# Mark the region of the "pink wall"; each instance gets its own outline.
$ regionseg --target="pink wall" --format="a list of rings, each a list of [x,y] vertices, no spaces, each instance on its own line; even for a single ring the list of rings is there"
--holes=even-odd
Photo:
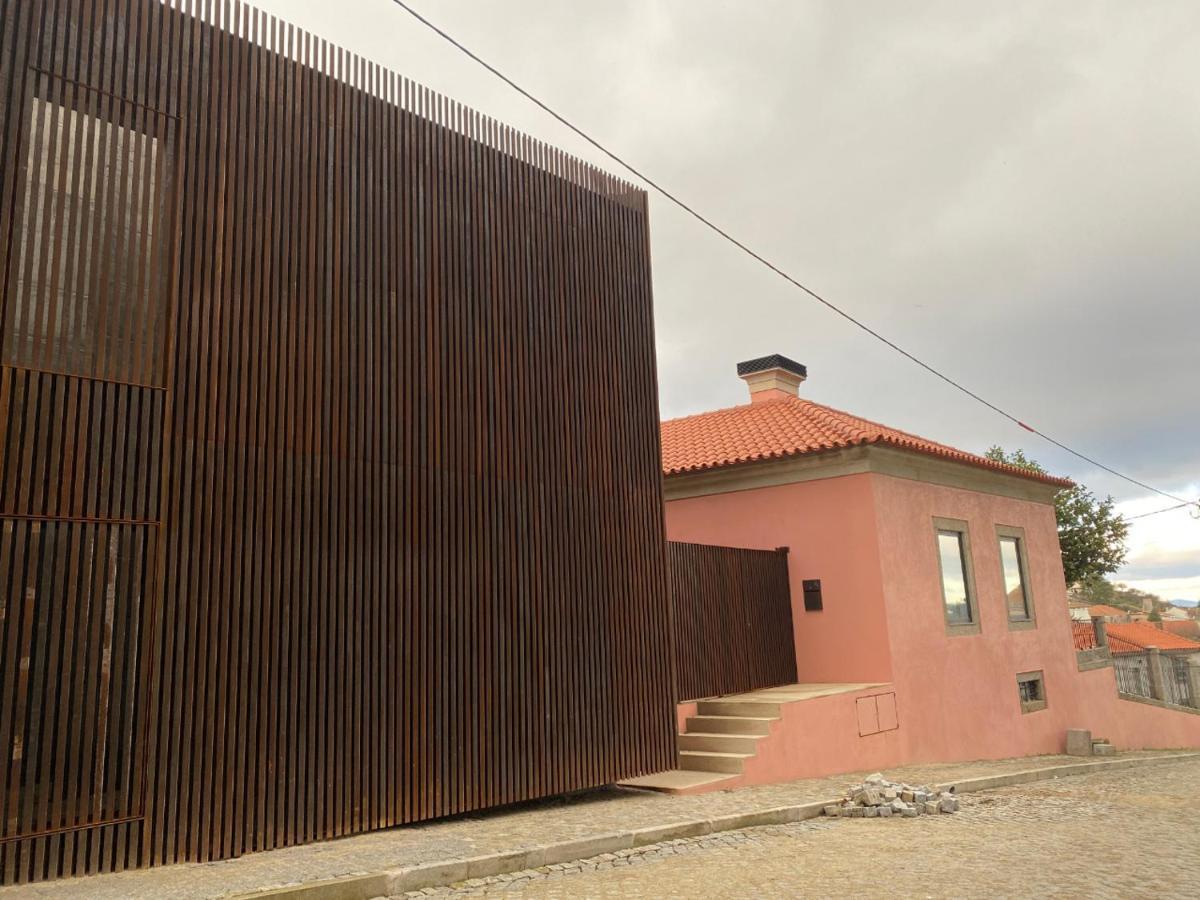
[[[671,501],[666,506],[666,531],[669,540],[761,549],[789,546],[789,568],[799,681],[804,682],[890,682],[891,664],[879,562],[875,503],[870,474],[857,475]],[[822,579],[824,611],[806,613],[803,606],[802,579]]]
[[[882,475],[874,475],[881,563],[897,693],[902,699],[903,758],[906,762],[1007,757],[1063,751],[1067,728],[1087,728],[1124,748],[1173,747],[1200,744],[1200,717],[1119,700],[1112,669],[1079,673],[1074,652],[1053,506]],[[934,516],[968,521],[980,631],[978,635],[948,636],[945,629],[933,520]],[[995,525],[1023,527],[1037,628],[1030,630],[1009,630]],[[1043,671],[1048,704],[1046,710],[1022,714],[1015,675],[1033,670]]]
[[[1050,505],[878,474],[863,474],[668,502],[666,511],[667,535],[672,540],[761,548],[788,547],[800,682],[890,682],[895,688],[899,729],[861,739],[850,719],[854,696],[792,704],[748,766],[743,783],[759,783],[906,763],[994,758],[1063,752],[1067,728],[1086,728],[1124,749],[1200,747],[1200,716],[1119,699],[1112,668],[1079,673],[1072,641],[1054,514]],[[980,634],[952,636],[946,634],[933,517],[965,520],[969,526]],[[1009,630],[995,525],[1023,527],[1037,628]],[[1036,670],[1044,672],[1048,709],[1022,714],[1015,675]],[[805,578],[822,578],[825,608],[821,613],[804,613],[800,581]]]

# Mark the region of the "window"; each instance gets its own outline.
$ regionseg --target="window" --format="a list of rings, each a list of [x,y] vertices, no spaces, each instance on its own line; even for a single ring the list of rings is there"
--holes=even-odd
[[[1044,676],[1042,671],[1037,671],[1018,674],[1017,679],[1020,702],[1022,713],[1029,713],[1045,709],[1047,706],[1044,683]]]
[[[967,523],[955,520],[935,519],[936,539],[946,624],[949,633],[978,633],[979,627],[976,607]]]
[[[166,117],[121,101],[102,102],[82,84],[63,87],[56,78],[41,89],[49,96],[76,98],[74,105],[64,105],[35,96],[30,100],[24,179],[18,187],[18,210],[14,218],[14,244],[7,286],[10,301],[6,306],[1,355],[4,363],[24,368],[160,386],[165,382],[163,356],[167,319],[168,242],[161,221],[166,213],[171,175],[161,139],[173,123]]]
[[[1033,606],[1029,588],[1028,570],[1023,529],[998,526],[997,531],[1001,570],[1010,626],[1031,626],[1034,621]]]

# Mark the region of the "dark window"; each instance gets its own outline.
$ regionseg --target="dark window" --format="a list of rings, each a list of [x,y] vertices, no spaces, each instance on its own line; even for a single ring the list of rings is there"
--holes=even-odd
[[[1026,713],[1046,709],[1046,698],[1043,673],[1041,671],[1018,674],[1017,678],[1019,695],[1022,712]]]

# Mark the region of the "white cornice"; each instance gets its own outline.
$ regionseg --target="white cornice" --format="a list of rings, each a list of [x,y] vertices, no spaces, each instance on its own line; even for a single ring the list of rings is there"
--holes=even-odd
[[[1014,475],[882,445],[865,445],[857,447],[801,455],[784,459],[759,461],[697,472],[666,476],[664,480],[664,496],[667,501],[841,477],[868,472],[922,482],[1048,504],[1052,504],[1059,487]]]

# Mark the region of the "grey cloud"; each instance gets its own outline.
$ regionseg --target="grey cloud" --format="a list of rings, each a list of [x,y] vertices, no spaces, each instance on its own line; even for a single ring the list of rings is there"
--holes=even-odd
[[[793,273],[912,350],[1039,427],[1137,477],[1173,490],[1200,478],[1200,251],[1200,7],[1190,0],[1129,4],[1102,2],[807,2],[800,0],[730,4],[706,0],[606,3],[577,0],[418,0],[419,7],[486,57]],[[1042,443],[894,356],[655,197],[651,209],[662,412],[669,417],[742,402],[744,390],[732,372],[736,360],[777,350],[811,365],[810,397],[976,451],[995,443],[1023,447],[1050,467],[1124,499],[1144,493]],[[317,0],[265,0],[261,5],[544,139],[612,169],[612,164],[417,26],[387,0],[332,4]]]

